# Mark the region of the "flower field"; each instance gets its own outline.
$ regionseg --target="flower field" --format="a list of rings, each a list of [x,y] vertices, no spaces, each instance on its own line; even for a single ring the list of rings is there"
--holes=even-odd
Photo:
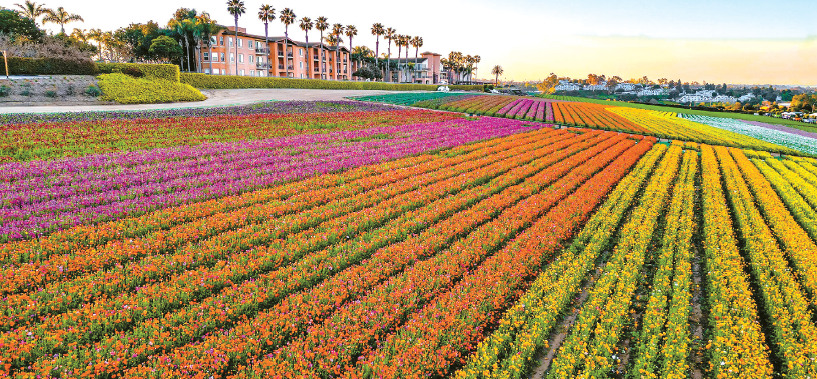
[[[656,112],[511,97],[405,93],[372,97],[371,102],[423,103],[468,113],[495,113],[504,117],[468,117],[455,113],[354,102],[285,102],[225,108],[67,115],[7,116],[3,124],[0,186],[0,377],[23,378],[569,378],[732,378],[817,377],[817,193],[817,159],[786,154],[792,147]],[[548,118],[560,124],[569,119],[593,126],[553,128]],[[669,143],[658,143],[657,131],[685,136]]]

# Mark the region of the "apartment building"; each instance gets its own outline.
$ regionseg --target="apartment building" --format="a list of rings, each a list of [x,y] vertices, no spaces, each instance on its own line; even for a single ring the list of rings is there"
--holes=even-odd
[[[204,74],[268,77],[284,77],[308,79],[353,80],[351,75],[357,68],[357,64],[350,61],[350,51],[344,46],[337,47],[324,45],[322,50],[318,42],[305,43],[281,36],[266,37],[246,33],[246,29],[239,27],[236,35],[234,26],[229,26],[217,35],[211,37],[211,48],[202,47],[199,59]]]
[[[418,57],[400,58],[390,58],[391,80],[393,82],[424,84],[438,84],[442,81],[447,81],[447,73],[442,70],[441,60],[442,56],[440,54],[429,52],[422,52]],[[408,63],[413,63],[413,70],[411,67]]]

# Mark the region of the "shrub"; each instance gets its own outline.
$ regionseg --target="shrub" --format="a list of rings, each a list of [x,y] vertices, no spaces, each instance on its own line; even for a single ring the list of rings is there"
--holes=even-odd
[[[181,82],[197,88],[218,89],[261,88],[287,88],[310,89],[336,89],[359,90],[423,90],[436,91],[438,85],[405,84],[374,82],[352,82],[311,79],[269,78],[234,76],[211,75],[194,73],[183,73],[181,77]],[[480,90],[481,86],[475,85],[453,85],[448,87],[453,90]]]
[[[144,74],[139,68],[131,66],[127,66],[129,67],[125,67],[122,71],[122,73],[135,78],[139,78],[144,76]]]
[[[145,79],[161,79],[175,82],[179,82],[180,74],[179,67],[171,64],[151,64],[129,63],[97,63],[100,73],[104,74],[119,73],[124,73],[130,75],[129,72],[139,71]]]
[[[85,90],[85,94],[92,97],[97,97],[101,96],[102,92],[101,92],[100,88],[95,85],[89,85],[87,89]]]
[[[54,90],[49,90],[45,92],[45,96],[51,98],[56,98],[57,96],[57,92]]]
[[[0,97],[5,97],[9,96],[10,92],[10,87],[5,85],[1,85],[3,86],[0,86]]]
[[[162,103],[182,101],[201,101],[207,99],[203,94],[189,85],[167,80],[157,79],[153,80],[145,78],[134,78],[121,73],[100,75],[99,87],[102,91],[102,99],[125,104],[135,104]]]
[[[97,75],[99,71],[94,63],[89,61],[81,61],[69,60],[58,58],[30,58],[8,57],[9,75]]]

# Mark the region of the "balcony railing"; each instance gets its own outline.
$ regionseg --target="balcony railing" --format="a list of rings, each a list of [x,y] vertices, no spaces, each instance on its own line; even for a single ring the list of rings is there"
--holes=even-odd
[[[267,69],[271,68],[270,65],[271,64],[259,62],[257,63],[256,64],[256,68],[259,69]]]
[[[289,57],[293,57],[293,53],[287,53],[288,58]]]
[[[267,48],[255,48],[256,54],[269,54],[269,49]]]
[[[285,69],[284,68],[284,65],[278,65],[278,69],[281,70]]]
[[[288,70],[294,70],[294,67],[292,66],[288,66]]]

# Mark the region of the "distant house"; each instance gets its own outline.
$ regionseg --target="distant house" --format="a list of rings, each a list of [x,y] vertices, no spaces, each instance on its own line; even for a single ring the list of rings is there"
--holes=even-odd
[[[560,81],[560,84],[554,87],[556,91],[578,91],[582,89],[581,85],[577,83],[572,83],[565,81]]]
[[[738,101],[742,103],[745,102],[749,101],[755,98],[755,95],[751,93],[748,93],[738,98]]]
[[[598,91],[607,90],[607,82],[601,82],[601,83],[594,85],[586,85],[584,86],[584,90],[593,91]]]
[[[665,90],[661,88],[657,89],[643,89],[637,92],[637,96],[660,96],[666,94]]]

